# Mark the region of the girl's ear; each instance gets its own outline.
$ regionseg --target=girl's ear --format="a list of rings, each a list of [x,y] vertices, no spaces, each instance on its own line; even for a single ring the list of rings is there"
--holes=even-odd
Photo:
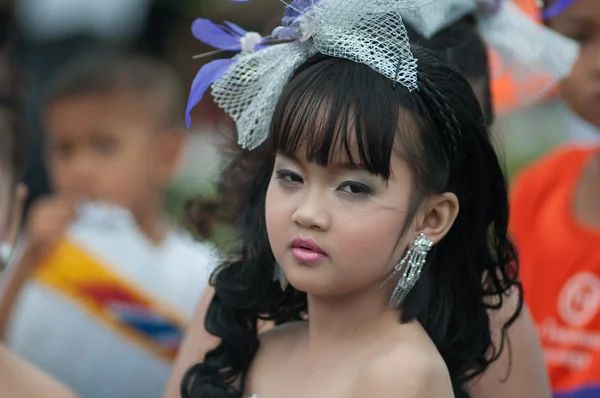
[[[434,196],[429,198],[424,204],[418,218],[417,229],[416,233],[422,233],[428,237],[434,244],[438,242],[445,236],[452,226],[458,214],[459,208],[459,204],[458,199],[454,193],[445,193],[443,194]]]

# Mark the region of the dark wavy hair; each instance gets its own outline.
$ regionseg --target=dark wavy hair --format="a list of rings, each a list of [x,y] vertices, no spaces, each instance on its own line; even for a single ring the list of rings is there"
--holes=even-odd
[[[235,210],[243,245],[239,257],[215,270],[211,282],[216,290],[205,319],[205,330],[221,339],[219,346],[208,352],[203,361],[189,369],[181,384],[182,398],[242,398],[247,372],[258,349],[257,321],[270,320],[278,324],[306,318],[307,308],[306,294],[290,286],[284,292],[273,280],[273,257],[265,225],[265,199],[276,153],[294,154],[301,150],[309,161],[326,166],[335,150],[345,151],[349,158],[366,165],[370,172],[386,177],[390,175],[390,159],[396,151],[406,160],[413,174],[416,194],[412,204],[412,218],[423,196],[448,192],[454,193],[460,202],[460,211],[450,231],[432,250],[419,280],[402,304],[402,322],[419,320],[447,364],[456,398],[468,397],[466,383],[484,372],[504,349],[506,330],[520,314],[522,302],[503,328],[502,341],[497,347],[492,342],[487,310],[499,309],[510,289],[523,290],[517,279],[518,265],[515,250],[507,236],[508,218],[507,183],[478,102],[468,82],[457,72],[441,63],[430,51],[413,45],[413,54],[418,60],[418,90],[412,92],[361,64],[322,55],[315,55],[296,71],[279,100],[271,125],[270,139],[255,151],[242,151],[224,172],[220,186],[227,196],[243,196],[243,204]],[[340,130],[347,120],[354,120],[350,128]],[[358,142],[358,159],[350,143]]]
[[[481,86],[483,90],[483,98],[480,98],[480,103],[487,125],[491,127],[495,118],[490,85],[491,81],[489,60],[487,47],[477,28],[475,15],[467,15],[440,31],[431,38],[426,39],[419,34],[407,22],[406,27],[411,42],[418,44],[430,50],[447,64],[465,77],[473,85]]]

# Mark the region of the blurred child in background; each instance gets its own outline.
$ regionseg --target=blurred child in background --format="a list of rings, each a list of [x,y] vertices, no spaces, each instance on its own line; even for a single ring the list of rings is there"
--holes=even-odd
[[[541,338],[555,397],[600,397],[600,145],[589,142],[585,144],[570,143],[557,148],[521,171],[514,182],[512,201],[511,229],[519,250],[521,263],[521,276],[527,301]],[[578,41],[581,46],[581,52],[571,75],[564,80],[561,89],[563,102],[577,118],[594,130],[600,129],[600,3],[596,0],[556,0],[544,2],[542,13],[547,26]]]
[[[35,204],[28,219],[20,257],[10,269],[9,284],[0,303],[0,327],[7,326],[7,343],[18,353],[55,376],[85,398],[104,397],[159,397],[168,376],[171,363],[198,298],[205,288],[215,254],[209,245],[194,242],[190,236],[172,226],[164,213],[163,194],[177,168],[182,142],[181,94],[176,80],[168,68],[151,59],[115,54],[106,54],[76,60],[58,74],[49,85],[42,116],[46,133],[46,158],[54,192],[52,196]]]

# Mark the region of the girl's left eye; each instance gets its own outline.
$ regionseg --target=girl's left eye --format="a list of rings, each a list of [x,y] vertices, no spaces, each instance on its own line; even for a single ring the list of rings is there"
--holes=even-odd
[[[363,184],[362,184],[355,182],[345,182],[338,188],[343,192],[348,194],[357,195],[367,195],[373,192],[372,191],[372,190],[368,187]]]
[[[293,172],[288,170],[281,170],[276,172],[276,178],[281,182],[287,183],[290,184],[299,184],[303,182],[303,180],[301,176],[296,173]]]

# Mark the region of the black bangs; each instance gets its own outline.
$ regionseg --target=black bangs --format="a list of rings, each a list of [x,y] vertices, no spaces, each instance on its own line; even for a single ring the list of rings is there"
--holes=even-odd
[[[331,163],[346,163],[363,168],[386,179],[390,177],[390,162],[398,129],[407,130],[399,123],[401,114],[410,114],[401,110],[402,97],[406,98],[406,88],[398,84],[394,87],[393,82],[364,65],[342,59],[316,55],[297,72],[285,89],[276,108],[271,126],[270,143],[271,154],[280,153],[287,156],[300,158],[324,167]],[[412,131],[417,130],[411,116],[403,117]]]

